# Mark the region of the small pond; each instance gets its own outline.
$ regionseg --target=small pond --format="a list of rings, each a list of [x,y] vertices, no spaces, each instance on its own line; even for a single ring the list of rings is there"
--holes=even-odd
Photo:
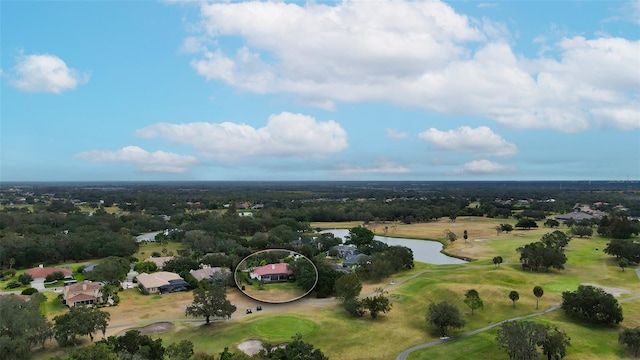
[[[409,247],[413,251],[414,261],[438,265],[449,264],[459,264],[466,263],[466,261],[456,258],[448,256],[442,253],[443,245],[436,241],[411,239],[405,238],[390,237],[375,235],[374,239],[385,243],[389,245],[397,245]],[[345,238],[349,233],[349,229],[331,229],[321,231],[321,233],[333,233],[335,237],[341,237],[344,243]]]

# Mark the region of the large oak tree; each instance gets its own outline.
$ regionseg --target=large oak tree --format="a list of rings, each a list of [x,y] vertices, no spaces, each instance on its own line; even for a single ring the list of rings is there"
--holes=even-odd
[[[186,316],[205,317],[207,326],[210,322],[210,317],[219,317],[229,319],[236,310],[236,306],[232,304],[226,297],[225,291],[224,287],[217,285],[212,285],[207,287],[195,289],[193,293],[194,298],[193,303],[186,308]]]

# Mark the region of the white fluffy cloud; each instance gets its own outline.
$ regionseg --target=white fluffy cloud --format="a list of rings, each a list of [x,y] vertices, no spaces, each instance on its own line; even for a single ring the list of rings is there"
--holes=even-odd
[[[127,163],[132,164],[139,170],[145,172],[183,173],[198,162],[194,156],[187,156],[163,151],[149,152],[137,146],[128,146],[121,149],[114,151],[90,150],[76,154],[77,157],[90,162],[101,163]]]
[[[25,55],[21,54],[18,58],[12,76],[12,84],[20,90],[28,92],[42,92],[59,94],[64,91],[74,89],[79,85],[88,82],[89,75],[78,72],[78,71],[68,67],[64,61],[55,55],[43,54]]]
[[[336,103],[379,101],[448,113],[485,116],[516,128],[551,128],[568,132],[585,130],[596,124],[640,128],[640,109],[627,106],[639,98],[640,74],[637,70],[640,41],[607,37],[592,39],[577,37],[563,39],[541,57],[529,58],[516,54],[505,38],[509,38],[504,25],[473,19],[458,13],[449,5],[438,1],[379,1],[324,3],[289,3],[279,2],[224,2],[201,5],[201,32],[185,41],[185,47],[197,53],[191,63],[196,72],[210,80],[221,81],[243,90],[258,93],[292,93],[311,104],[332,110]],[[243,46],[236,48],[218,47],[219,39],[241,37]]]
[[[411,171],[403,166],[399,165],[392,161],[387,159],[380,159],[375,162],[373,167],[367,168],[344,163],[338,165],[336,169],[340,174],[347,175],[370,174],[394,174],[407,173]]]
[[[464,164],[463,169],[452,172],[456,175],[483,175],[514,173],[517,170],[513,167],[504,165],[494,162],[487,160],[475,160]]]
[[[462,152],[468,152],[479,155],[508,156],[514,155],[518,150],[515,144],[508,142],[499,135],[493,132],[490,128],[483,126],[474,129],[467,126],[462,126],[455,130],[443,131],[433,128],[431,128],[419,134],[419,137],[433,144],[437,149],[449,151]]]
[[[348,145],[346,131],[335,121],[318,122],[314,118],[301,114],[285,112],[270,116],[265,127],[257,128],[248,125],[229,122],[217,123],[200,122],[180,124],[158,123],[136,131],[137,135],[144,138],[161,137],[173,142],[192,146],[205,157],[219,161],[232,161],[250,157],[274,156],[298,158],[319,157],[344,150]]]

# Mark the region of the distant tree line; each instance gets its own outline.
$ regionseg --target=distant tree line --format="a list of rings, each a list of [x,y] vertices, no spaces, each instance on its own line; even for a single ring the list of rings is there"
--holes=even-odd
[[[592,203],[599,200],[598,207],[611,213],[599,222],[579,223],[571,228],[575,236],[591,236],[595,226],[599,235],[614,238],[629,238],[640,233],[640,223],[619,215],[619,210],[611,205],[624,202],[629,215],[640,214],[640,201],[625,191],[592,193],[587,184],[564,185],[546,184],[508,183],[501,187],[470,183],[445,183],[426,186],[403,183],[369,184],[349,183],[215,183],[159,184],[75,185],[42,185],[33,187],[26,200],[32,208],[5,206],[0,212],[0,268],[15,267],[22,268],[44,263],[53,263],[111,256],[128,257],[138,249],[133,237],[144,232],[179,229],[158,237],[159,241],[180,241],[191,252],[198,254],[219,253],[241,258],[256,250],[288,246],[311,230],[309,223],[316,221],[360,221],[367,223],[398,221],[407,223],[424,222],[444,217],[454,220],[458,216],[482,216],[519,219],[515,227],[526,229],[537,226],[536,221],[553,212],[568,212],[577,202]],[[252,212],[253,216],[238,216],[236,209],[243,202],[260,205],[261,209]],[[296,249],[308,257],[317,256],[318,249],[307,244]],[[373,243],[362,252],[383,253],[381,244]],[[103,206],[115,206],[127,212],[119,215],[108,213]],[[17,200],[11,192],[2,192],[3,203]],[[80,205],[92,207],[91,212],[80,211]],[[609,184],[597,184],[601,188],[615,187]],[[504,224],[497,232],[509,231]],[[522,203],[517,199],[532,199]],[[158,215],[169,215],[168,219]]]

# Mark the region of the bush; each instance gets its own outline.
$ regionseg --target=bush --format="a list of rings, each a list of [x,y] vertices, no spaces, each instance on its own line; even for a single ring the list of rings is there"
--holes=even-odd
[[[13,281],[6,285],[5,289],[12,289],[17,288],[21,286],[21,284],[16,281]]]
[[[15,277],[16,273],[16,270],[14,269],[9,269],[2,271],[0,274],[0,278],[2,278],[2,280],[7,280],[7,279]]]
[[[24,273],[20,275],[19,274],[18,280],[21,284],[26,285],[33,281],[33,277],[30,274]]]
[[[64,275],[61,271],[57,271],[55,272],[50,274],[46,276],[45,281],[48,282],[53,282],[58,281],[64,279]]]
[[[38,293],[38,290],[34,288],[28,288],[24,290],[23,290],[21,294],[24,295],[31,295],[35,293]]]

